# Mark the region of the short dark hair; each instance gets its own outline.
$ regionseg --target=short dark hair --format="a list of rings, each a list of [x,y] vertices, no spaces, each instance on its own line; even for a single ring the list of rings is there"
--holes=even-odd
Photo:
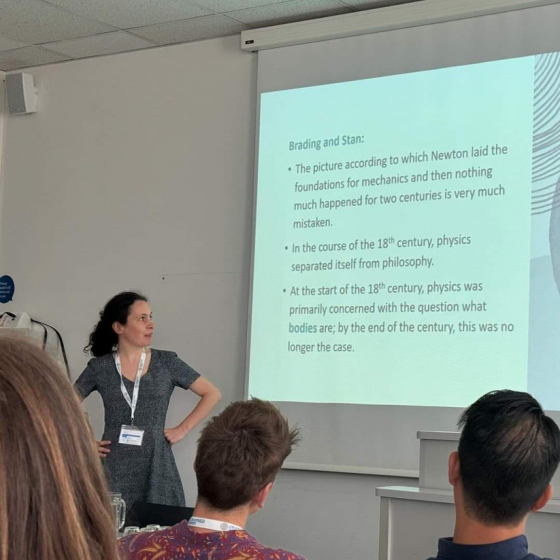
[[[488,392],[470,406],[461,416],[458,426],[463,428],[459,443],[459,454],[460,472],[466,511],[482,523],[489,525],[514,525],[521,521],[545,491],[553,476],[560,461],[560,431],[555,422],[545,414],[538,401],[527,393],[508,390]]]
[[[273,481],[283,462],[298,442],[298,430],[290,428],[287,420],[272,403],[257,399],[232,403],[220,414],[212,418],[202,430],[198,443],[195,465],[199,496],[216,510],[226,511],[247,503],[254,498],[265,485]]]

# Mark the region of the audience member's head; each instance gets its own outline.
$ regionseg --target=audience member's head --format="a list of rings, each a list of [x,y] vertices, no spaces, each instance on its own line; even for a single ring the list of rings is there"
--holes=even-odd
[[[456,503],[466,516],[485,526],[494,527],[514,527],[523,523],[530,510],[537,510],[544,506],[552,494],[550,483],[560,461],[560,431],[554,421],[545,415],[539,403],[528,393],[504,390],[486,394],[469,407],[460,418],[459,425],[462,429],[458,450],[450,458],[450,482],[454,485]]]
[[[94,442],[76,396],[68,380],[55,363],[40,349],[23,340],[0,335],[0,560],[117,560],[116,539],[112,522],[107,488],[94,447]]]
[[[276,475],[285,460],[298,440],[298,430],[290,428],[287,420],[272,403],[256,399],[252,400],[232,403],[220,414],[209,421],[202,431],[198,443],[195,467],[198,486],[198,497],[207,507],[219,511],[227,511],[243,506],[249,506],[249,514],[262,507]]]

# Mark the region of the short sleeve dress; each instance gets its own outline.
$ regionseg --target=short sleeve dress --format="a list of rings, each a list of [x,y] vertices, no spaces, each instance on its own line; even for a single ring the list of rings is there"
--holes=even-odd
[[[121,391],[120,377],[115,365],[113,354],[92,359],[74,385],[84,400],[92,391],[98,391],[102,397],[105,413],[105,426],[102,439],[111,441],[110,452],[103,461],[105,472],[112,492],[121,492],[128,509],[137,501],[177,506],[185,506],[184,492],[171,447],[164,435],[165,421],[171,394],[176,386],[187,389],[200,375],[173,352],[152,349],[150,362],[147,372],[141,377],[134,422],[135,426],[145,430],[142,446],[118,444],[121,426],[130,424],[131,410]],[[123,377],[126,388],[132,400],[134,383]]]

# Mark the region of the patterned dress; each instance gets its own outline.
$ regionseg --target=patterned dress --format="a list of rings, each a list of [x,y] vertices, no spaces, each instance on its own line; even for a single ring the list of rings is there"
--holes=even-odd
[[[102,439],[111,441],[110,452],[103,461],[105,472],[112,492],[121,492],[128,509],[137,501],[145,501],[164,505],[185,506],[183,487],[170,445],[164,435],[165,421],[171,394],[176,386],[187,389],[200,375],[184,362],[173,352],[152,349],[150,363],[147,371],[141,378],[134,422],[135,426],[145,430],[142,446],[118,444],[121,425],[129,425],[131,420],[131,410],[122,393],[120,379],[112,354],[92,359],[74,385],[84,400],[95,389],[101,394],[105,412],[105,426]],[[132,400],[134,383],[124,377],[124,383]]]
[[[196,533],[190,530],[185,520],[173,527],[153,533],[138,533],[120,539],[119,544],[120,557],[124,560],[305,560],[302,556],[280,549],[274,549],[263,546],[257,540],[244,530],[222,532]]]

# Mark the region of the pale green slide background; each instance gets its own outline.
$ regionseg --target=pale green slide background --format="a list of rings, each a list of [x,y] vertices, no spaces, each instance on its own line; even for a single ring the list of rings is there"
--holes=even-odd
[[[527,390],[531,167],[534,56],[515,59],[336,84],[261,94],[261,102],[248,394],[275,401],[465,407],[488,390],[503,388]],[[475,166],[494,167],[494,179],[447,181],[296,193],[293,184],[374,176],[421,173],[436,166],[433,162],[360,170],[298,175],[294,165],[405,155],[410,152],[461,149],[495,144],[508,145],[508,154],[501,157],[437,163],[439,171]],[[405,321],[416,325],[435,321],[453,324],[466,317],[476,324],[514,324],[513,332],[434,334],[417,333],[315,334],[288,334],[291,324],[390,323]],[[338,315],[289,317],[290,305],[383,304],[387,301],[421,303],[487,301],[488,312],[459,313]],[[439,191],[500,185],[506,188],[506,196],[347,208],[294,212],[294,203],[315,200]],[[412,283],[423,284],[434,282],[482,282],[483,292],[421,296],[379,294],[314,297],[289,296],[292,287]],[[395,249],[336,253],[292,254],[292,244],[354,241],[360,239],[435,237],[470,234],[472,244],[458,249]],[[391,256],[418,258],[423,255],[434,260],[433,268],[293,273],[290,264],[351,258],[382,259]],[[344,134],[365,136],[364,144],[291,152],[288,142],[337,137]],[[312,344],[318,342],[353,344],[353,353],[289,353],[288,342]],[[293,229],[292,223],[299,218],[331,218],[331,228]]]

